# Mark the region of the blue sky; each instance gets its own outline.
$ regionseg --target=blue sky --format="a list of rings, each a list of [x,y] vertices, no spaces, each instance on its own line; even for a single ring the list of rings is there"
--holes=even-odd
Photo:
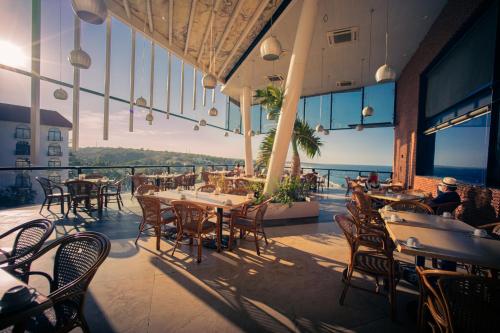
[[[103,97],[81,92],[80,108],[80,146],[100,146],[142,148],[207,154],[219,156],[243,158],[243,136],[231,134],[226,138],[222,130],[206,127],[197,132],[192,131],[194,123],[174,117],[167,120],[165,115],[155,113],[155,119],[151,127],[145,121],[146,110],[135,108],[135,132],[128,133],[129,104],[110,101],[110,140],[102,141]],[[391,165],[393,157],[393,129],[389,128],[366,129],[361,132],[350,130],[331,131],[329,136],[321,136],[324,143],[321,156],[312,162],[321,163]],[[41,75],[72,83],[72,68],[66,57],[73,48],[73,17],[69,0],[62,0],[61,41],[61,53],[59,47],[59,1],[42,1],[42,52]],[[31,26],[25,23],[30,22],[31,0],[1,0],[0,5],[0,47],[15,45],[27,60],[19,62],[16,66],[29,70]],[[130,64],[130,31],[120,22],[113,20],[112,31],[111,64],[111,95],[129,100]],[[100,92],[104,91],[105,44],[105,25],[98,26],[82,23],[82,47],[92,58],[91,69],[81,71],[81,86]],[[204,108],[201,103],[202,95],[200,87],[201,73],[197,73],[196,109],[192,106],[193,83],[193,67],[185,65],[185,84],[184,115],[197,120],[203,118],[215,125],[225,127],[226,98],[217,88],[215,96],[215,105],[219,111],[219,117],[208,117],[207,112],[211,105],[211,94],[207,94],[207,104]],[[26,105],[30,104],[29,78],[0,69],[0,102]],[[135,98],[142,96],[149,100],[150,53],[151,49],[150,42],[138,34],[136,45]],[[155,47],[155,83],[153,103],[156,108],[166,110],[167,53],[163,48]],[[65,102],[53,99],[52,93],[58,86],[42,81],[41,92],[41,108],[56,109],[71,121],[72,114],[72,94]],[[172,59],[172,87],[171,112],[179,112],[180,104],[179,94],[180,60]],[[344,120],[359,119],[358,107],[344,107],[347,114],[340,119],[334,119],[334,124],[340,124]],[[386,108],[387,100],[373,98],[376,116],[371,121],[377,121],[377,111]],[[253,144],[254,158],[261,140],[263,135],[254,137]],[[350,104],[339,96],[333,103],[338,106]],[[377,89],[384,89],[376,86],[365,92],[377,96]],[[7,63],[13,59],[0,55],[0,61]],[[6,54],[5,48],[0,53]]]

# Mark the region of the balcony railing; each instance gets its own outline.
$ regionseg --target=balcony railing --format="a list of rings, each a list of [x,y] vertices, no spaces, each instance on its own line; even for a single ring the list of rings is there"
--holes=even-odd
[[[59,156],[59,157],[63,155],[62,151],[48,151],[47,155],[50,156],[57,156],[55,157]]]
[[[29,146],[28,148],[16,149],[15,151],[15,155],[19,155],[23,156],[26,155],[30,155],[30,151]]]
[[[61,142],[63,141],[63,137],[61,136],[55,136],[49,135],[47,138],[47,140],[53,142],[51,141],[56,142]]]
[[[16,139],[27,140],[31,139],[31,135],[30,134],[16,133],[18,132],[14,133],[14,138]]]

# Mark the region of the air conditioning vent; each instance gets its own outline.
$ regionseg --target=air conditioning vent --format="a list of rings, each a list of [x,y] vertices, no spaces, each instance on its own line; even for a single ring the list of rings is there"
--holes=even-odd
[[[339,45],[348,44],[357,41],[359,37],[359,27],[351,27],[349,28],[339,29],[332,31],[327,32],[328,43],[331,47]]]
[[[284,81],[284,79],[283,75],[279,74],[273,74],[275,75],[271,75],[267,76],[267,78],[270,82],[274,83],[275,82],[280,82]]]
[[[349,87],[354,85],[354,81],[350,80],[344,80],[340,81],[337,81],[336,84],[337,87]]]

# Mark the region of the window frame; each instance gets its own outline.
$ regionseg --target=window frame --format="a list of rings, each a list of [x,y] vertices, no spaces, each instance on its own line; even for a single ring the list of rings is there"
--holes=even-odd
[[[62,149],[60,144],[54,143],[50,143],[48,147],[48,153],[47,151],[48,156],[62,156]],[[54,153],[53,149],[57,150]]]
[[[58,128],[49,128],[47,137],[48,141],[54,141],[59,142],[63,141],[62,133],[60,129]]]
[[[29,126],[25,125],[17,125],[15,131],[15,137],[16,139],[25,140],[30,140],[31,138],[31,129]]]

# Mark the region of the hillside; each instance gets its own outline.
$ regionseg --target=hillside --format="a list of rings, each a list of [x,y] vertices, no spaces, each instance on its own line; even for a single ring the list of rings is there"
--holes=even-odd
[[[175,152],[146,150],[142,149],[118,148],[94,147],[89,147],[85,148],[81,148],[76,152],[71,152],[69,162],[70,166],[96,166],[125,165],[185,165],[224,164],[233,165],[237,163],[244,163],[241,159],[224,158],[198,154],[191,154]]]

